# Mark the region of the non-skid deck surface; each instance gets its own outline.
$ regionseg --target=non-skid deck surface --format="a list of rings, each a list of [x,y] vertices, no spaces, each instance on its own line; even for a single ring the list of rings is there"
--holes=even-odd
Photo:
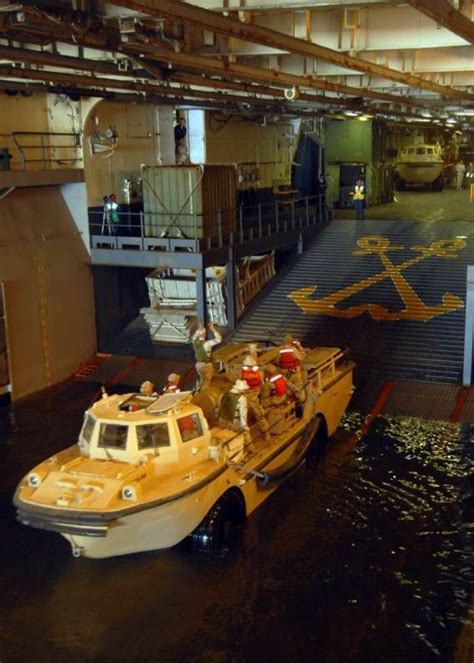
[[[232,338],[238,341],[267,338],[279,343],[285,333],[292,333],[308,345],[318,344],[350,347],[360,375],[377,378],[457,383],[461,381],[465,316],[466,266],[474,263],[474,224],[466,222],[380,221],[335,220],[319,234],[302,257],[258,303]]]

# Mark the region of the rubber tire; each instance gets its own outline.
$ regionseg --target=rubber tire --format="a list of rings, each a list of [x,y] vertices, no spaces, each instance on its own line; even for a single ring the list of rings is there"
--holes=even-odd
[[[323,420],[320,425],[310,445],[306,454],[306,458],[308,461],[318,463],[324,456],[329,439],[328,438],[326,422]]]
[[[406,190],[407,187],[405,181],[401,179],[397,179],[395,182],[395,189],[398,191],[402,191]]]
[[[443,190],[444,186],[444,180],[442,176],[439,176],[436,180],[432,182],[431,187],[432,191],[435,191],[440,192]]]
[[[237,531],[243,520],[242,505],[238,497],[230,493],[225,493],[211,508],[203,520],[194,531],[190,535],[192,550],[196,552],[203,552],[218,553],[228,551],[235,547]]]

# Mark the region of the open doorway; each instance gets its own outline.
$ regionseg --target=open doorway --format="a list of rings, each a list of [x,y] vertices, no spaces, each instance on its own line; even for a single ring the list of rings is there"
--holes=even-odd
[[[4,400],[10,400],[11,386],[9,366],[8,348],[7,325],[5,309],[5,291],[4,284],[0,281],[0,402]]]

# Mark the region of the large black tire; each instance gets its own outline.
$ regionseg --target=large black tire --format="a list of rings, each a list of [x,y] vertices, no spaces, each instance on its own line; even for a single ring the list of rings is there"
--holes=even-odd
[[[237,531],[244,521],[245,515],[245,509],[243,498],[236,492],[229,491],[222,496],[213,506],[203,520],[194,531],[190,535],[192,551],[216,553],[228,551],[235,546]]]
[[[308,449],[306,456],[307,460],[313,462],[319,462],[323,457],[325,453],[328,442],[328,434],[326,420],[319,414],[318,417],[321,421]]]
[[[436,180],[432,182],[431,187],[432,191],[437,191],[439,192],[443,190],[444,186],[444,179],[442,175],[440,175]]]
[[[399,191],[403,191],[406,190],[407,186],[405,181],[400,178],[399,177],[396,181],[395,179],[395,189]]]

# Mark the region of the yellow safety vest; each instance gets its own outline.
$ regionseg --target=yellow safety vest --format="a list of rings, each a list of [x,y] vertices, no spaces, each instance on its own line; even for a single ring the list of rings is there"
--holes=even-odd
[[[353,199],[356,200],[363,200],[365,199],[365,195],[364,186],[362,185],[356,185],[355,187]]]

